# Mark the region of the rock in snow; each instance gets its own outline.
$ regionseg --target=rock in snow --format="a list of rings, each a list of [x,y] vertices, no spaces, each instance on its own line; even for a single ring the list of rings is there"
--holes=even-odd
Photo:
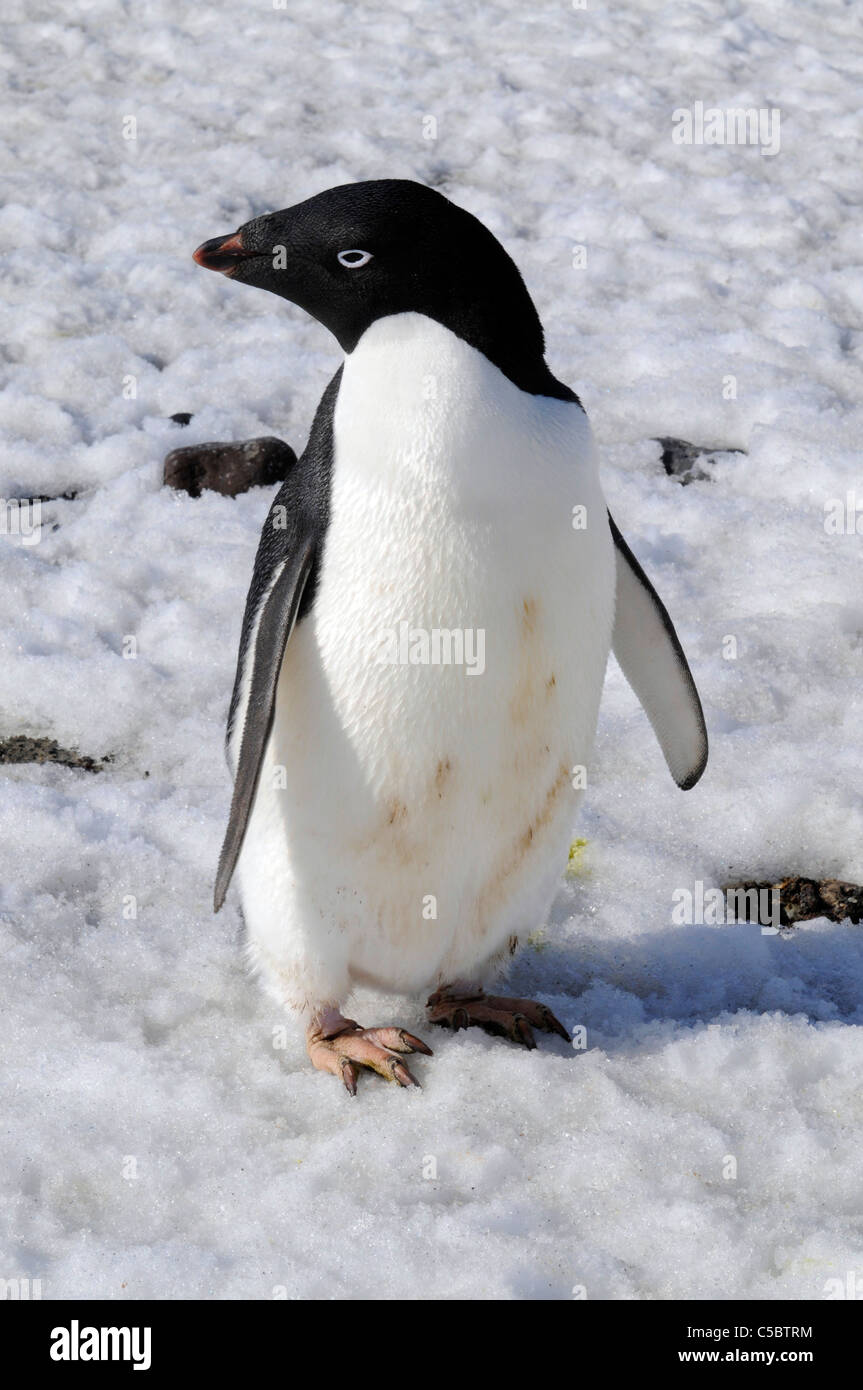
[[[0,740],[0,764],[47,763],[54,763],[91,772],[99,772],[104,764],[112,761],[111,755],[107,755],[98,760],[72,749],[61,748],[56,741],[45,738],[35,738],[23,735],[14,735]]]
[[[773,883],[744,883],[728,886],[722,891],[764,894],[777,894],[780,907],[780,926],[791,926],[801,921],[824,917],[835,922],[848,921],[855,925],[863,921],[863,887],[833,879],[818,881],[796,875],[792,875]],[[770,902],[769,897],[757,901]],[[752,920],[758,920],[757,913]],[[751,898],[753,905],[757,899]]]
[[[236,443],[208,443],[175,449],[166,456],[164,467],[164,481],[167,486],[187,492],[191,497],[199,497],[204,489],[230,496],[236,496],[254,486],[271,486],[284,480],[296,460],[296,453],[278,438],[264,437]]]
[[[694,445],[686,441],[667,436],[656,438],[662,449],[662,462],[667,475],[679,478],[683,486],[690,482],[708,479],[712,475],[699,465],[701,459],[709,459],[720,452],[740,453],[740,450],[728,450],[710,449]]]

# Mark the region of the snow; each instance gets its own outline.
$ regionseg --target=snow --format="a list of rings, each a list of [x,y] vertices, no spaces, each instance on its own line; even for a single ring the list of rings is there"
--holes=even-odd
[[[0,736],[25,732],[115,760],[97,775],[51,765],[4,766],[0,820],[5,1092],[1,1146],[2,1276],[39,1278],[51,1298],[517,1298],[825,1297],[826,1281],[863,1268],[860,1207],[863,929],[816,920],[778,937],[750,925],[671,925],[674,890],[796,872],[862,881],[860,536],[827,534],[824,505],[856,486],[863,511],[859,96],[863,54],[856,8],[779,0],[738,3],[457,3],[212,2],[76,0],[66,8],[9,0],[6,27],[4,273],[1,497],[80,491],[77,500],[44,503],[39,543],[0,537]],[[211,884],[229,798],[221,742],[245,587],[268,494],[190,499],[160,488],[162,457],[177,444],[275,433],[298,448],[339,353],[324,331],[284,303],[196,269],[189,256],[198,242],[341,181],[406,176],[437,185],[486,221],[517,259],[547,326],[550,364],[583,398],[602,448],[605,489],[618,522],[672,611],[703,695],[713,746],[704,782],[684,796],[671,783],[648,725],[616,667],[610,668],[585,812],[574,832],[588,840],[545,928],[512,969],[513,991],[536,992],[588,1043],[583,1051],[548,1037],[530,1054],[476,1032],[428,1035],[420,1002],[358,995],[351,1010],[368,1023],[396,1019],[436,1047],[411,1094],[364,1076],[356,1101],[308,1065],[300,1036],[244,974],[237,895],[213,918]],[[781,107],[781,151],[674,144],[671,112],[695,105]],[[658,434],[720,448],[709,479],[683,487],[661,470]],[[186,430],[166,417],[194,411]]]

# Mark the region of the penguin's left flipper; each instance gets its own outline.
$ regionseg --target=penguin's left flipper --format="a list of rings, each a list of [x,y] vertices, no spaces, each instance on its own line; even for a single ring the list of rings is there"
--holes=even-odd
[[[214,909],[217,913],[222,905],[241,849],[259,780],[262,761],[274,718],[277,686],[284,652],[294,626],[315,558],[315,536],[308,533],[277,568],[259,610],[253,648],[246,661],[249,670],[246,706],[228,825],[220,856],[214,894]]]
[[[690,669],[667,610],[609,514],[609,522],[615,546],[616,564],[616,606],[612,648],[619,664],[648,716],[674,780],[683,789],[689,789],[698,782],[706,766],[708,755],[708,739],[701,703]]]

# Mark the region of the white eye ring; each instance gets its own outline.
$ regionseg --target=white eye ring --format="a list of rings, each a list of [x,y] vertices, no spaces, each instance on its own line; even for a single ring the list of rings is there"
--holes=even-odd
[[[372,253],[358,249],[348,249],[338,253],[337,258],[340,264],[345,267],[351,269],[358,268],[367,264],[372,258]]]

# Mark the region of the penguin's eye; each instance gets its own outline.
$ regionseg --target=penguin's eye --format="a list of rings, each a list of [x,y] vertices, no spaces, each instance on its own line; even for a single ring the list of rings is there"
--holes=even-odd
[[[372,253],[359,249],[348,249],[338,253],[337,258],[340,264],[345,267],[353,269],[366,265],[372,258]]]

